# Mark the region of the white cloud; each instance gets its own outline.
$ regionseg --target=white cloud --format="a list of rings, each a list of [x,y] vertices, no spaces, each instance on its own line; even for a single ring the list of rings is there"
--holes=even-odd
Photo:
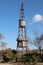
[[[34,15],[34,16],[32,20],[33,21],[28,24],[31,25],[38,22],[43,21],[43,16],[41,14],[38,14]]]
[[[43,16],[39,14],[36,14],[33,18],[32,22],[33,21],[34,22],[38,22],[43,20]]]

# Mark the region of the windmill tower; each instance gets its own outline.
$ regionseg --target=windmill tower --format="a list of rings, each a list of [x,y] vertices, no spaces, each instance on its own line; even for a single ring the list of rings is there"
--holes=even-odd
[[[22,52],[22,54],[23,54],[27,53],[28,45],[28,41],[26,33],[26,22],[24,14],[24,4],[22,2],[20,12],[21,12],[20,15],[19,23],[18,32],[17,45],[17,50],[18,52]]]

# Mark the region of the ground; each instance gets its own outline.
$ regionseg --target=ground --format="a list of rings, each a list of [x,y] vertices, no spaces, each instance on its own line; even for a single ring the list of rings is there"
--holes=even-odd
[[[0,65],[12,65],[14,64],[4,63],[0,63]]]
[[[0,63],[0,65],[29,65],[27,62],[26,64],[19,62],[21,63],[13,63],[15,64],[9,63]],[[43,65],[43,63],[38,63],[35,65]]]

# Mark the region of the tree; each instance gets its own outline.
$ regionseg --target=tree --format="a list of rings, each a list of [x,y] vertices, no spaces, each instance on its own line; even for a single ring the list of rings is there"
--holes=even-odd
[[[0,33],[0,44],[1,50],[6,47],[7,42],[6,44],[6,42],[2,42],[2,38],[3,40],[5,38],[3,34]]]
[[[4,52],[4,53],[3,57],[5,61],[11,61],[15,56],[12,51],[11,49],[6,49]]]
[[[39,55],[34,54],[32,55],[33,63],[36,63],[40,61]]]
[[[6,47],[6,45],[7,43],[2,41],[2,39],[4,39],[5,38],[3,34],[0,33],[0,47],[1,51],[0,56],[1,54],[0,58],[1,56],[0,60],[3,60],[3,51]]]
[[[1,42],[0,47],[1,45],[1,50],[7,49],[6,48],[7,42]]]
[[[40,53],[39,52],[40,56],[40,61],[42,61],[42,49],[43,43],[40,42],[43,40],[43,35],[39,36],[41,37],[37,37],[32,41],[34,42],[30,41],[30,43],[36,46],[39,50],[38,50]]]
[[[4,37],[4,35],[0,33],[0,39],[3,39]]]

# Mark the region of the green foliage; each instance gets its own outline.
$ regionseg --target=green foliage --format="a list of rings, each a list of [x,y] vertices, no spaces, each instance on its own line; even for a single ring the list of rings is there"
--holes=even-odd
[[[22,57],[21,57],[23,61],[26,61],[26,56],[22,55]]]
[[[40,57],[37,55],[32,55],[33,62],[39,62],[40,61]]]
[[[40,57],[38,55],[34,54],[29,56],[23,55],[21,55],[21,61],[26,62],[35,63],[40,61]]]
[[[27,58],[29,57],[25,55],[21,55],[21,61],[26,62],[27,62],[29,58]]]
[[[13,59],[15,56],[12,51],[11,49],[8,49],[4,51],[4,57],[5,61],[6,59],[9,60]]]
[[[28,56],[29,62],[32,62],[33,60],[32,55],[30,56]]]

